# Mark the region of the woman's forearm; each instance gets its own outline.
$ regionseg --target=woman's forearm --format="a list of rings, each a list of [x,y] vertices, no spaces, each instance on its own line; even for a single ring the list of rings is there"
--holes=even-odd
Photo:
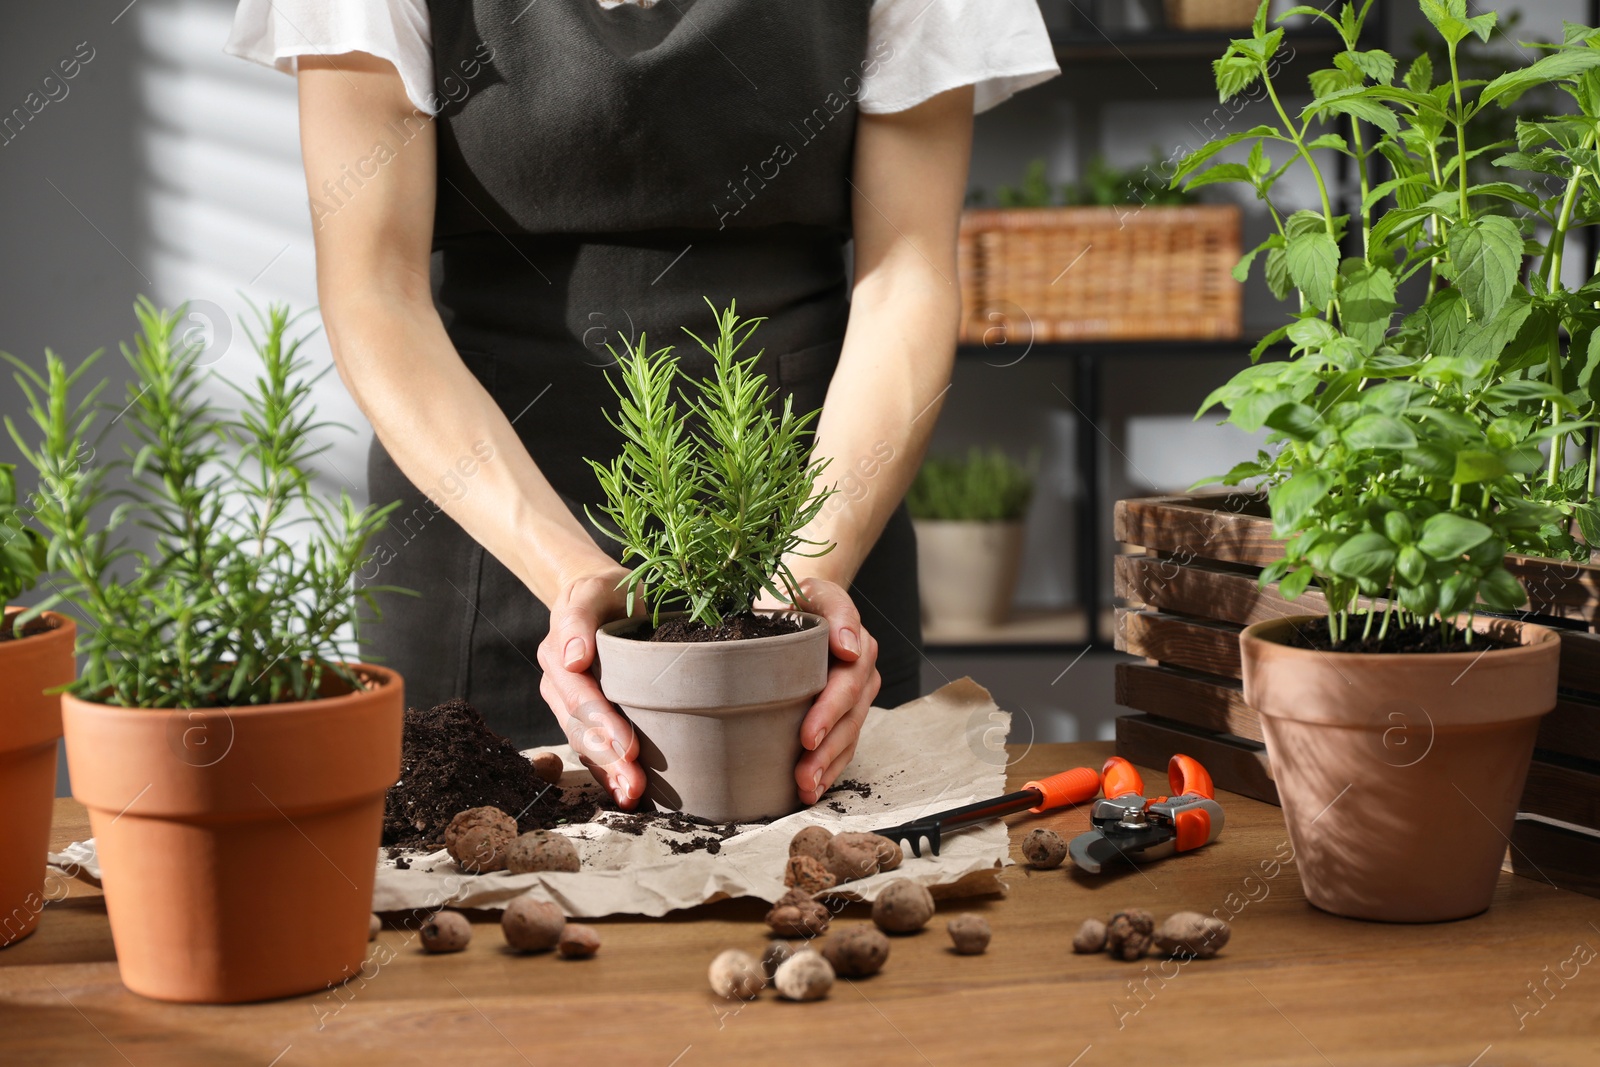
[[[405,476],[548,605],[571,578],[613,567],[538,469],[503,411],[460,360],[427,294],[392,294],[369,290],[323,294],[323,314],[341,378],[373,425],[380,441]]]
[[[918,468],[947,390],[954,356],[959,313],[959,298],[924,264],[885,271],[856,285],[846,343],[817,426],[815,454],[829,461],[820,483],[835,490],[805,534],[811,540],[832,542],[835,546],[826,556],[791,560],[796,575],[820,577],[848,585],[899,503]]]

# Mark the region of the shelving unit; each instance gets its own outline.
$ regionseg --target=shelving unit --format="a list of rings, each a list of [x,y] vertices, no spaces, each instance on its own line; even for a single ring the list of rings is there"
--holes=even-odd
[[[1100,568],[1109,548],[1101,532],[1109,507],[1102,495],[1108,438],[1101,422],[1104,406],[1102,371],[1107,360],[1245,355],[1259,340],[1259,335],[1237,339],[1145,340],[959,347],[958,358],[1005,366],[1025,358],[1071,362],[1073,393],[1067,402],[1076,409],[1075,466],[1081,493],[1076,517],[1078,608],[1059,612],[1019,612],[1014,621],[990,631],[957,634],[930,627],[924,638],[928,647],[943,652],[985,651],[1024,654],[1056,654],[1103,646],[1111,631],[1109,611],[1085,611],[1083,606],[1099,606],[1104,585]],[[1215,99],[1211,62],[1222,54],[1229,40],[1249,31],[1104,33],[1085,23],[1080,28],[1052,33],[1064,85],[1077,105],[1073,135],[1079,161],[1090,160],[1102,150],[1102,111],[1107,104],[1165,99]],[[1284,46],[1292,51],[1288,64],[1321,65],[1344,46],[1341,38],[1319,22],[1286,31]],[[1381,11],[1369,24],[1365,47],[1387,47],[1387,23]],[[1287,353],[1280,345],[1263,358]],[[1339,183],[1348,185],[1341,166]]]

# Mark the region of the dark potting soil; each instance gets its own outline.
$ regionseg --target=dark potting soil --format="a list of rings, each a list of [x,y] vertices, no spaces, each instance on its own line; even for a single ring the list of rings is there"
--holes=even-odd
[[[665,842],[675,856],[700,851],[714,854],[719,852],[723,842],[739,833],[741,824],[735,823],[718,824],[679,812],[616,812],[606,819],[605,825],[609,828],[635,836],[642,836],[648,828],[654,826],[672,832],[694,835],[684,840]]]
[[[48,620],[41,618],[35,618],[23,626],[20,638],[14,633],[13,627],[8,620],[0,624],[0,642],[32,637],[48,632],[53,629],[52,625]]]
[[[697,621],[682,618],[670,619],[655,628],[647,624],[624,635],[635,639],[659,642],[705,642],[738,640],[782,635],[799,631],[800,627],[795,619],[785,616],[769,616],[745,613],[726,617],[720,625],[713,627]]]
[[[567,800],[562,788],[549,785],[535,773],[532,762],[520,754],[512,743],[489,728],[475,708],[459,698],[427,710],[408,708],[404,716],[401,778],[386,795],[383,844],[410,848],[441,848],[444,831],[456,814],[471,807],[494,806],[516,819],[521,832],[552,827],[559,823],[589,822],[599,808],[593,799]]]
[[[1380,639],[1377,632],[1382,624],[1381,617],[1373,620],[1371,635],[1363,639],[1360,634],[1367,621],[1365,613],[1350,617],[1348,625],[1349,638],[1336,646],[1331,639],[1327,621],[1324,617],[1295,628],[1286,642],[1289,646],[1317,651],[1392,654],[1481,652],[1487,649],[1511,647],[1507,642],[1497,640],[1480,633],[1474,633],[1469,643],[1466,629],[1454,628],[1444,634],[1436,625],[1402,626],[1392,619],[1386,634]]]

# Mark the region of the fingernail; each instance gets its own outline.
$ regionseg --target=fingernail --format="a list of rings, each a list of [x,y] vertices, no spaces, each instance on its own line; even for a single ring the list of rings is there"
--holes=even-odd
[[[626,760],[626,747],[621,740],[613,738],[611,748],[619,760]]]
[[[856,633],[853,629],[845,628],[840,632],[840,643],[843,648],[853,654],[859,654],[860,648],[859,640]]]
[[[621,802],[626,802],[632,800],[632,787],[630,783],[624,782],[619,785],[618,793]]]
[[[581,662],[584,650],[584,644],[582,638],[574,637],[567,642],[564,648],[564,666],[572,667]]]
[[[813,773],[812,780],[812,789],[815,791],[820,790],[821,786],[822,770],[818,770]]]

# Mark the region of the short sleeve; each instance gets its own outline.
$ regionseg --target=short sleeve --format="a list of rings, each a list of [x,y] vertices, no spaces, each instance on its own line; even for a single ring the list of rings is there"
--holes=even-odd
[[[431,30],[426,0],[240,0],[225,49],[227,53],[293,74],[298,55],[332,55],[360,51],[385,59],[397,68],[412,104],[429,115],[438,111],[431,54]]]
[[[974,87],[976,113],[992,108],[1021,90],[1040,83],[1060,73],[1037,0],[875,0],[869,16],[868,43],[858,107],[865,113],[890,113],[909,109],[940,93],[968,84]]]

